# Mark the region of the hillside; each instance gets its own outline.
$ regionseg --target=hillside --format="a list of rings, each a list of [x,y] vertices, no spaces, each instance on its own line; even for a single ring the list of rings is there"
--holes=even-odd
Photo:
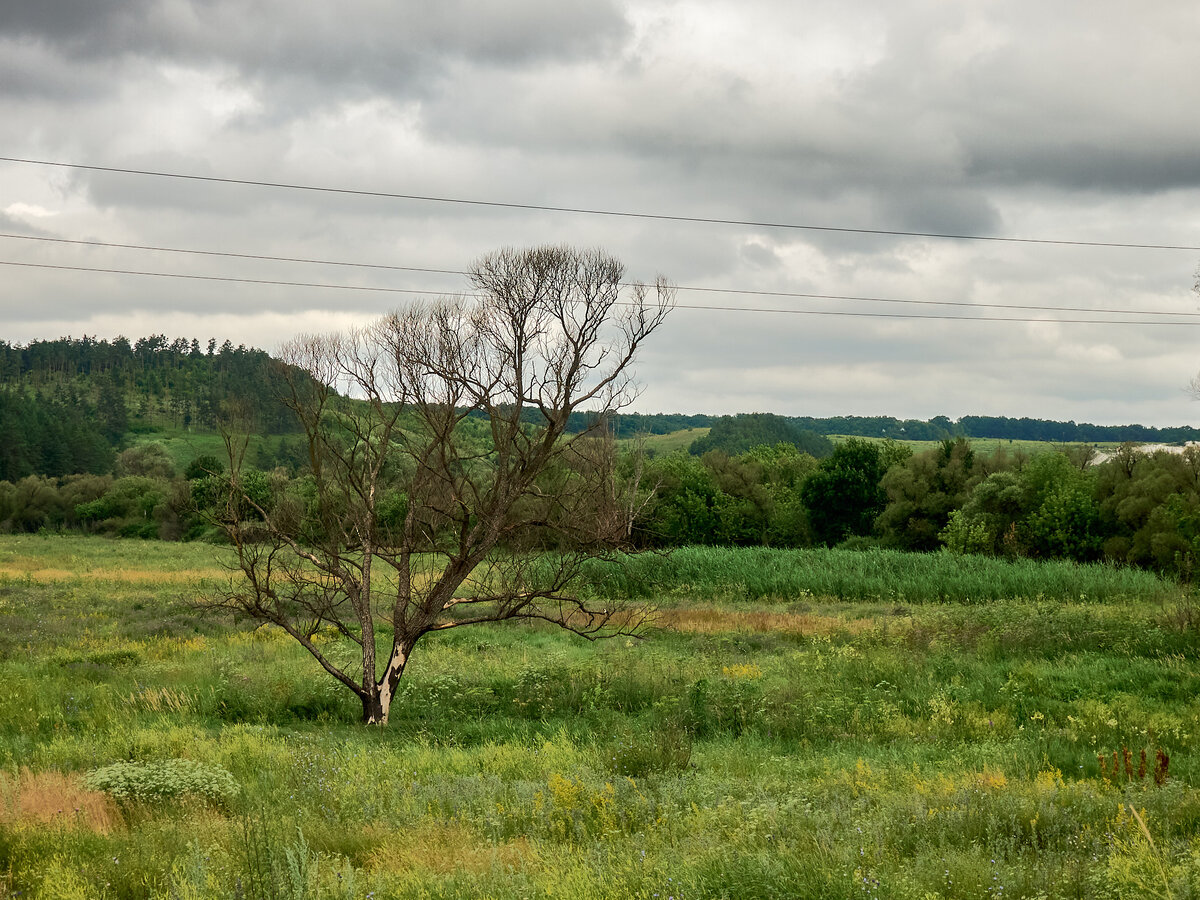
[[[138,441],[140,435],[163,433],[214,434],[222,415],[234,407],[261,435],[283,435],[295,429],[290,414],[280,402],[280,365],[263,351],[209,340],[205,348],[195,339],[170,341],[158,334],[132,343],[121,337],[111,342],[89,338],[33,342],[25,347],[0,341],[0,480],[13,480],[32,474],[102,473],[112,470],[114,450]]]
[[[0,481],[13,481],[32,474],[53,476],[112,472],[116,451],[152,440],[165,444],[180,467],[196,455],[214,450],[220,417],[235,408],[261,437],[254,442],[255,461],[264,466],[292,462],[296,454],[286,437],[295,430],[291,414],[277,398],[281,395],[280,364],[264,351],[223,342],[152,335],[136,339],[61,338],[22,345],[0,341]],[[619,440],[649,435],[648,446],[659,452],[689,448],[700,438],[699,451],[711,444],[735,453],[745,449],[741,444],[719,445],[710,429],[768,433],[760,427],[768,418],[775,427],[766,443],[787,440],[821,457],[830,451],[824,435],[887,438],[908,443],[962,436],[973,440],[1106,443],[1135,442],[1177,443],[1200,439],[1200,429],[1189,427],[1106,426],[1025,418],[966,416],[954,421],[942,415],[926,421],[878,417],[789,417],[755,413],[732,416],[670,413],[624,413],[608,417],[607,424]],[[576,433],[594,425],[601,416],[594,413],[573,413],[568,429]]]

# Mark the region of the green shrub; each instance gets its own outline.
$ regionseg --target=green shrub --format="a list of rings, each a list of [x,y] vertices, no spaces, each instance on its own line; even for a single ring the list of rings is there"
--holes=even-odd
[[[119,762],[90,771],[85,778],[85,787],[107,793],[120,803],[138,802],[152,803],[191,798],[217,806],[226,806],[239,793],[239,787],[231,774],[222,767],[179,758],[152,762]]]

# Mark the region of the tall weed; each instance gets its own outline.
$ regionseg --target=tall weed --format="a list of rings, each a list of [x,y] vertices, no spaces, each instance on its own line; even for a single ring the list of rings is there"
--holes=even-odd
[[[1061,561],[1009,560],[938,552],[922,554],[890,550],[799,549],[685,547],[668,553],[627,556],[614,561],[593,561],[586,569],[587,589],[607,599],[705,598],[711,600],[830,600],[902,603],[980,603],[1004,599],[1107,603],[1141,600],[1159,602],[1173,601],[1181,594],[1178,584],[1147,571],[1100,564],[1084,565]]]

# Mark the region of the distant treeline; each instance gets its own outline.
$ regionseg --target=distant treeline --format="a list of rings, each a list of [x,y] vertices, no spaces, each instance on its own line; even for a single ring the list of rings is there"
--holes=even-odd
[[[62,338],[23,345],[0,341],[0,480],[12,481],[31,475],[101,474],[113,471],[115,455],[128,445],[130,435],[168,429],[214,431],[233,407],[263,436],[295,433],[294,417],[277,398],[283,394],[279,364],[265,352],[211,339],[168,338],[161,334],[135,339]],[[732,416],[622,413],[602,419],[618,439],[704,428],[712,430],[693,444],[691,452],[698,455],[716,449],[735,456],[757,446],[786,443],[819,459],[833,452],[825,434],[905,440],[945,440],[959,437],[1074,442],[1145,442],[1176,443],[1200,439],[1200,429],[1190,427],[1102,426],[1026,418],[965,416],[955,421],[941,415],[927,421],[889,417],[786,417],[763,413]],[[576,434],[601,423],[602,417],[593,411],[572,414],[567,428]],[[541,415],[533,409],[528,413],[531,424]]]
[[[14,480],[33,474],[59,476],[81,473],[99,474],[111,471],[114,463],[113,447],[92,403],[38,400],[15,393],[0,391],[0,480]]]
[[[1069,442],[1123,442],[1172,443],[1200,440],[1200,429],[1188,426],[1159,428],[1137,425],[1102,426],[1071,421],[985,416],[964,416],[956,421],[942,415],[928,420],[900,419],[882,416],[874,417],[847,416],[822,418],[808,417],[784,417],[797,428],[823,435],[843,435],[901,440],[941,440],[958,437]],[[732,417],[708,415],[656,414],[622,414],[612,419],[616,437],[623,438],[644,434],[663,434],[688,428],[711,427],[721,419],[736,419],[764,414],[744,414]],[[594,414],[578,414],[571,422],[572,430],[581,430],[596,419]]]
[[[745,453],[757,447],[785,444],[819,459],[829,456],[834,450],[833,444],[827,437],[814,431],[797,426],[794,420],[769,414],[757,413],[716,419],[707,434],[692,443],[688,449],[691,454],[699,456],[714,450],[733,456]]]

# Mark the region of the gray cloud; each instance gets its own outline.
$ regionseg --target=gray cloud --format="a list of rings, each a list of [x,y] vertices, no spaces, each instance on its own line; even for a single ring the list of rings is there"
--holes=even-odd
[[[889,230],[1195,244],[1199,84],[1192,74],[1200,24],[1181,4],[1098,1],[1087,13],[1025,0],[948,5],[934,0],[872,0],[866,3],[660,0],[419,4],[201,0],[23,4],[0,0],[0,140],[6,155],[446,197]],[[125,242],[456,269],[496,246],[557,242],[604,247],[626,260],[631,278],[666,275],[684,286],[1096,308],[1200,310],[1191,288],[1196,253],[1102,250],[613,218],[251,188],[0,164],[0,229]],[[839,318],[681,309],[646,350],[641,409],[914,416],[988,414],[1177,424],[1196,412],[1179,389],[1195,368],[1194,329]],[[10,340],[113,328],[131,334],[180,328],[273,348],[292,330],[332,327],[384,312],[407,296],[9,269],[0,305]],[[453,292],[465,286],[456,277],[228,261],[49,245],[5,250],[28,261]],[[906,307],[748,295],[680,292],[681,304],[861,311]]]
[[[84,46],[98,39],[102,41],[133,23],[143,19],[153,4],[153,0],[133,0],[119,4],[93,3],[88,0],[58,0],[52,3],[24,3],[19,0],[5,0],[0,5],[0,23],[6,33],[74,45]]]
[[[609,2],[523,0],[499,5],[481,0],[451,0],[435,4],[397,3],[375,0],[338,4],[276,0],[247,4],[224,0],[140,0],[117,4],[77,2],[46,4],[5,3],[3,28],[11,36],[53,48],[66,60],[146,58],[192,65],[222,64],[267,83],[282,79],[298,80],[328,94],[355,88],[405,96],[461,62],[500,67],[524,67],[552,60],[580,60],[604,52],[622,39],[627,27],[619,10]]]

